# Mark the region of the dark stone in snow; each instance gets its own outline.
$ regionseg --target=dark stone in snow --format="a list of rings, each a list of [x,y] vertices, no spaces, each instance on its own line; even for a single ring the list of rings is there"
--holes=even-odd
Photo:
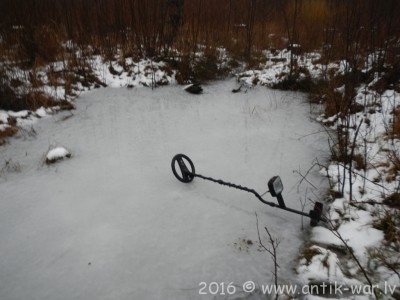
[[[236,93],[240,92],[240,91],[242,87],[242,85],[241,85],[236,89],[232,89],[232,93]]]
[[[193,94],[201,94],[203,92],[203,88],[198,84],[191,84],[187,86],[183,89],[186,91]]]

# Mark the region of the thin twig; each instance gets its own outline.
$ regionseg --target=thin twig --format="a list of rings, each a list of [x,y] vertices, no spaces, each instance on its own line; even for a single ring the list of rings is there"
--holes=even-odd
[[[258,218],[257,213],[255,213],[256,217],[257,233],[258,233],[259,243],[264,250],[268,252],[271,256],[273,260],[274,264],[274,270],[273,274],[274,276],[275,286],[278,286],[278,268],[280,268],[279,264],[277,262],[277,249],[281,241],[277,240],[273,239],[273,238],[269,231],[267,227],[263,227],[266,231],[269,238],[269,243],[271,244],[272,250],[271,250],[264,245],[261,239],[260,233],[259,231]],[[277,294],[275,299],[279,298]]]

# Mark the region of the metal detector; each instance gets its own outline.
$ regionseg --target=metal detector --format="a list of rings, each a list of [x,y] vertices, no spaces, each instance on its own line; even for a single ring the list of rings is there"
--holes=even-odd
[[[313,209],[308,213],[286,207],[285,203],[282,196],[283,186],[280,176],[273,176],[268,182],[268,186],[271,196],[277,198],[278,203],[276,203],[264,200],[261,195],[254,190],[247,187],[228,182],[222,180],[204,176],[195,173],[195,168],[193,163],[189,157],[183,154],[178,154],[173,157],[171,164],[172,172],[178,180],[184,183],[190,183],[196,177],[226,186],[248,192],[254,194],[258,200],[267,205],[281,209],[304,216],[310,218],[310,226],[317,226],[319,221],[326,221],[322,214],[323,208],[323,204],[319,202],[316,202]]]

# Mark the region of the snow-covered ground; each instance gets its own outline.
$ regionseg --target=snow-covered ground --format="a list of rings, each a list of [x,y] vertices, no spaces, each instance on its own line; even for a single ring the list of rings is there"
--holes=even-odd
[[[354,163],[351,169],[349,164],[345,165],[341,162],[331,162],[329,166],[321,170],[321,174],[329,176],[333,191],[343,191],[343,195],[339,196],[330,206],[328,214],[333,230],[322,227],[312,228],[311,241],[325,248],[317,247],[319,254],[315,255],[311,261],[302,260],[298,269],[303,284],[310,281],[338,282],[349,287],[355,286],[364,287],[362,295],[357,299],[369,299],[374,298],[375,291],[381,299],[391,299],[399,296],[400,278],[398,274],[399,248],[398,238],[391,240],[387,236],[387,228],[378,224],[385,224],[385,217],[393,213],[393,217],[388,221],[393,223],[394,236],[398,236],[398,208],[384,200],[388,197],[399,192],[399,173],[395,165],[400,149],[400,141],[397,136],[392,133],[393,119],[393,111],[397,109],[400,96],[395,90],[387,90],[380,95],[373,89],[374,81],[367,85],[361,85],[357,91],[356,101],[364,107],[362,111],[348,116],[350,140],[355,142],[354,153],[363,159],[365,167],[359,167]],[[339,258],[333,249],[346,246],[343,241],[349,246],[374,286],[367,284],[367,279],[356,262],[348,255],[343,255]],[[334,122],[332,128],[343,125],[345,120],[335,116],[328,119],[321,118],[321,121]],[[352,174],[350,188],[350,169]]]
[[[43,117],[40,122],[27,120],[25,126],[11,142],[0,149],[0,189],[0,299],[194,299],[236,299],[247,295],[240,292],[243,284],[251,279],[260,285],[273,283],[273,263],[269,254],[259,249],[255,212],[258,214],[260,233],[268,246],[263,227],[267,226],[273,237],[281,241],[278,250],[279,284],[296,283],[295,268],[307,230],[301,230],[301,217],[263,204],[250,194],[198,179],[187,185],[176,180],[170,169],[171,158],[178,153],[185,153],[193,160],[197,173],[218,178],[251,187],[261,193],[267,190],[267,182],[270,177],[280,174],[284,185],[283,196],[288,206],[302,210],[300,199],[314,198],[313,192],[323,193],[326,184],[319,174],[312,173],[306,178],[321,190],[315,191],[299,176],[295,171],[306,172],[315,157],[327,158],[326,138],[319,124],[311,120],[301,94],[279,92],[260,87],[251,88],[245,93],[232,94],[234,79],[205,85],[203,95],[192,95],[173,85],[152,90],[145,88],[106,88],[83,94],[76,102],[77,109],[72,112],[61,112]],[[199,295],[200,282],[234,284],[238,292],[233,295],[211,295],[207,287],[207,295]],[[47,153],[58,146],[68,149],[72,157],[49,165],[45,163]],[[265,198],[274,202],[267,194]]]

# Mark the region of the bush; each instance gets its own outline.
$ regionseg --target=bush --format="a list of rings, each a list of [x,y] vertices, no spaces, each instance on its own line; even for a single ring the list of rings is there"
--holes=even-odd
[[[355,163],[355,169],[358,170],[362,170],[366,169],[366,163],[363,155],[359,154],[357,154],[353,156],[353,160]]]
[[[400,72],[400,64],[395,64],[391,66],[384,69],[384,73],[380,78],[373,86],[374,90],[381,94],[385,91],[389,89],[394,89],[399,92]]]
[[[312,79],[309,72],[306,68],[302,67],[298,67],[297,64],[294,67],[293,73],[291,75],[287,74],[282,74],[283,79],[272,87],[274,88],[284,90],[288,90],[299,91],[309,93],[315,89],[316,83]]]
[[[194,80],[197,81],[206,81],[215,79],[218,75],[218,71],[217,60],[216,56],[212,54],[207,54],[194,61],[192,71],[192,75]]]
[[[389,245],[397,245],[399,246],[400,241],[399,218],[400,216],[398,211],[396,210],[387,210],[389,211],[385,211],[384,215],[377,221],[373,224],[375,228],[383,231],[385,240],[387,241]]]
[[[390,207],[391,207],[395,208],[400,209],[400,193],[398,192],[396,192],[387,197],[382,202]]]

